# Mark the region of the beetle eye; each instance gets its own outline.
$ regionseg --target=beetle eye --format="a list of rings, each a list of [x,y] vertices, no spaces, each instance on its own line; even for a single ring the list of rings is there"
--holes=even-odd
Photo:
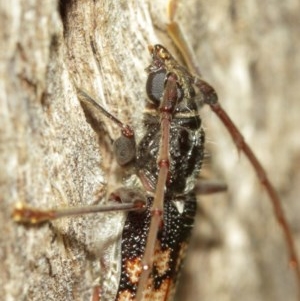
[[[166,70],[162,69],[158,70],[150,73],[149,74],[146,84],[146,92],[148,96],[149,101],[153,103],[154,105],[159,106],[162,96],[163,96],[165,79],[166,75]]]

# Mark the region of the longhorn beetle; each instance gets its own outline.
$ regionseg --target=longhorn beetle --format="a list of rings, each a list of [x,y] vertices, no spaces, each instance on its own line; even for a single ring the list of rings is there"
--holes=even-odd
[[[121,188],[111,195],[110,199],[122,203],[118,206],[113,206],[113,210],[129,210],[129,223],[132,218],[135,223],[142,215],[141,223],[148,241],[142,240],[142,246],[138,248],[138,254],[129,260],[125,253],[121,282],[116,300],[125,300],[125,295],[136,300],[152,300],[156,294],[172,295],[176,280],[176,276],[179,265],[181,250],[185,249],[188,233],[179,233],[181,240],[176,247],[165,241],[166,237],[165,230],[169,221],[167,216],[168,212],[183,213],[185,229],[175,230],[188,232],[192,224],[192,218],[195,209],[194,192],[196,186],[196,177],[201,165],[203,154],[203,140],[204,135],[200,127],[201,123],[198,115],[197,100],[200,105],[209,104],[227,126],[237,146],[249,156],[263,184],[270,195],[284,229],[290,250],[291,261],[295,266],[299,277],[298,264],[287,223],[284,220],[276,194],[259,164],[235,127],[217,102],[217,97],[214,91],[208,84],[194,76],[177,63],[165,48],[157,44],[151,50],[153,61],[148,70],[147,94],[151,103],[146,110],[145,125],[149,130],[137,147],[137,155],[134,151],[135,147],[134,136],[132,129],[121,122],[100,107],[98,107],[111,120],[120,125],[122,135],[115,143],[115,147],[119,164],[125,166],[134,162],[134,169],[141,183],[137,187],[129,188]],[[23,221],[37,222],[75,213],[80,214],[97,210],[102,211],[107,210],[99,207],[85,209],[62,211],[39,211],[19,205],[14,213],[14,217]],[[97,107],[96,103],[84,92],[79,88],[79,92],[86,101]],[[153,258],[154,253],[163,257],[168,267],[160,267],[158,258]],[[125,226],[124,234],[129,229],[128,235],[134,235],[132,226]],[[130,247],[125,234],[123,243],[126,249]],[[132,275],[128,276],[129,270],[127,264],[131,266]],[[149,154],[145,151],[148,145],[151,145]],[[174,217],[170,217],[171,229]],[[173,259],[172,255],[176,255],[178,259]],[[187,162],[181,161],[184,156]]]
[[[291,261],[295,263],[297,272],[297,258],[290,240],[290,234],[288,226],[284,219],[274,190],[261,167],[235,127],[220,106],[214,89],[201,79],[193,76],[173,58],[171,54],[161,44],[149,48],[153,61],[147,69],[149,74],[146,86],[149,102],[146,108],[144,123],[147,132],[136,147],[132,128],[124,124],[97,104],[86,92],[78,89],[83,99],[101,111],[121,128],[121,137],[115,141],[114,147],[119,165],[123,166],[134,165],[134,171],[141,183],[130,187],[122,187],[111,194],[110,199],[120,204],[112,208],[94,207],[47,211],[36,210],[19,204],[13,214],[17,221],[28,221],[34,223],[66,216],[108,210],[126,210],[130,211],[126,220],[122,239],[122,266],[120,282],[116,300],[152,300],[161,296],[171,298],[174,292],[178,273],[193,223],[196,206],[195,193],[200,189],[196,182],[203,158],[204,136],[198,111],[198,105],[209,104],[227,126],[238,147],[249,156],[262,182],[274,203],[289,242]]]

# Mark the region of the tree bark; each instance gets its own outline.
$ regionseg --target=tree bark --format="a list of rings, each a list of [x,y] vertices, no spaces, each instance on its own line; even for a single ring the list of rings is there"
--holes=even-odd
[[[99,260],[105,239],[109,239],[110,218],[106,214],[64,219],[34,227],[19,225],[13,222],[10,215],[16,201],[25,201],[32,206],[44,208],[75,206],[94,203],[114,187],[115,179],[110,173],[113,158],[109,141],[119,136],[119,130],[107,118],[100,117],[99,129],[86,117],[76,95],[75,85],[87,91],[111,112],[136,129],[138,135],[142,134],[140,125],[146,97],[145,90],[146,74],[144,70],[150,62],[147,44],[161,43],[178,55],[166,31],[167,16],[166,5],[156,1],[46,1],[22,1],[0,4],[1,47],[0,51],[1,115],[0,182],[0,286],[3,300],[90,300],[93,285],[100,274]],[[182,27],[199,63],[203,76],[217,91],[221,102],[239,127],[267,170],[279,193],[299,249],[299,190],[300,168],[298,129],[300,125],[299,110],[300,40],[299,1],[215,1],[214,5],[202,0],[179,1],[176,18]],[[285,242],[268,200],[254,173],[242,154],[238,154],[226,131],[209,110],[202,110],[207,135],[207,158],[205,169],[209,166],[211,177],[224,180],[229,186],[228,192],[209,198],[200,198],[198,217],[190,250],[179,285],[177,300],[298,300],[298,289],[293,272],[289,268]]]

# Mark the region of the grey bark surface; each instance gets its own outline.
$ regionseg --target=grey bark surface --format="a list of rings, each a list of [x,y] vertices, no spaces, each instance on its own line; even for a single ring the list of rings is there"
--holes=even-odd
[[[100,215],[64,219],[34,227],[18,225],[9,217],[16,201],[25,201],[31,205],[44,208],[75,206],[96,203],[112,186],[110,171],[113,159],[107,137],[115,139],[120,131],[106,119],[100,117],[100,138],[88,122],[76,95],[75,85],[83,88],[123,121],[132,124],[140,135],[140,123],[145,101],[145,68],[149,63],[148,44],[161,43],[175,53],[173,45],[166,32],[166,5],[159,1],[43,1],[23,1],[0,4],[0,105],[0,287],[2,300],[90,300],[93,285],[99,276],[101,249],[106,229],[113,227],[105,216]],[[299,109],[300,47],[300,4],[298,0],[282,1],[214,1],[214,5],[202,0],[179,1],[177,17],[195,54],[204,78],[214,86],[222,103],[262,162],[280,195],[299,250],[299,219],[300,141],[298,132],[300,127]],[[203,114],[207,136],[207,157],[205,168],[211,170],[210,177],[224,180],[229,186],[228,192],[208,198],[199,198],[199,211],[191,245],[179,285],[178,300],[251,300],[298,300],[297,287],[293,271],[289,268],[285,242],[267,197],[243,155],[237,152],[226,131],[209,110],[204,109]]]

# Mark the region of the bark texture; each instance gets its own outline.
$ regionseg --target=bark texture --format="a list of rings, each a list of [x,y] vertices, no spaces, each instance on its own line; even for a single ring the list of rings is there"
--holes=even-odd
[[[16,201],[25,201],[34,206],[50,208],[91,204],[103,196],[115,180],[109,181],[112,162],[111,148],[105,137],[117,138],[119,130],[103,117],[97,134],[87,120],[76,95],[75,85],[85,89],[122,120],[133,125],[140,135],[140,124],[145,98],[145,67],[149,64],[148,44],[161,43],[175,53],[172,43],[166,32],[166,5],[159,1],[48,1],[23,0],[0,4],[0,105],[0,287],[2,300],[89,300],[93,284],[99,275],[99,260],[104,237],[112,226],[103,215],[64,219],[33,228],[15,224],[9,216]],[[217,1],[189,0],[179,1],[177,17],[195,54],[204,78],[216,88],[221,102],[238,125],[262,162],[279,192],[299,250],[300,174],[299,104],[300,52],[300,4],[298,0],[246,1]],[[181,280],[177,299],[189,301],[248,300],[299,300],[298,289],[293,272],[289,269],[286,249],[281,230],[275,219],[268,199],[243,155],[238,153],[223,127],[207,109],[202,115],[206,125],[208,158],[206,164],[213,171],[211,177],[222,179],[230,186],[227,193],[199,200],[199,214],[190,251]]]

